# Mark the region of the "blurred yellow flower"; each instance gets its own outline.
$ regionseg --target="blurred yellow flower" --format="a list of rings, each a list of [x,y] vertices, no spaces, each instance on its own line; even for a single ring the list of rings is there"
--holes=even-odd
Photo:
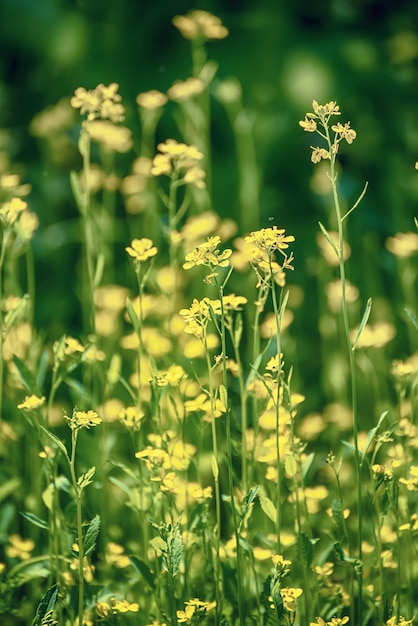
[[[91,138],[95,141],[102,144],[106,150],[121,153],[126,153],[131,149],[133,144],[131,131],[125,127],[115,125],[109,121],[95,120],[88,125],[88,131]]]
[[[193,77],[191,77],[183,81],[177,81],[168,89],[167,93],[171,100],[178,101],[186,100],[196,96],[202,93],[206,86],[204,82],[201,79]]]
[[[399,233],[393,237],[387,238],[386,242],[386,246],[387,250],[396,256],[403,258],[411,256],[418,251],[418,233],[409,232],[407,233]]]
[[[168,100],[167,96],[163,93],[159,91],[154,89],[149,91],[138,94],[136,98],[136,103],[144,109],[152,111],[160,108],[164,106]]]
[[[138,262],[144,262],[154,256],[158,253],[158,249],[154,245],[151,239],[145,238],[140,239],[133,239],[131,245],[125,248],[126,252]]]
[[[39,397],[34,394],[30,396],[26,396],[23,402],[17,405],[17,408],[21,409],[30,410],[35,410],[39,408],[44,405],[46,398],[43,396]]]
[[[138,603],[132,603],[125,599],[119,600],[112,598],[111,600],[112,608],[112,612],[116,614],[119,613],[138,612],[140,607]]]
[[[378,322],[374,325],[367,324],[363,329],[357,344],[357,349],[364,348],[382,348],[396,336],[396,329],[392,324],[385,322]],[[351,339],[353,342],[359,329],[354,329],[351,334]]]
[[[172,21],[175,27],[177,28],[184,38],[191,40],[198,40],[221,39],[226,38],[229,32],[218,17],[204,10],[194,10],[183,16],[175,16]]]
[[[16,534],[11,534],[8,539],[9,539],[9,545],[6,546],[5,551],[7,556],[11,558],[18,558],[22,560],[28,560],[31,556],[31,554],[35,547],[35,542],[31,539],[23,539],[20,535]]]

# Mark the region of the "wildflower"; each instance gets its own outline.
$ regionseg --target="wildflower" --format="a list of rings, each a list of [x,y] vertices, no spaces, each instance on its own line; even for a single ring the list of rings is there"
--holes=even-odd
[[[412,465],[411,465],[409,469],[410,477],[406,479],[402,477],[399,479],[399,483],[403,484],[407,487],[408,491],[418,491],[418,466]]]
[[[113,542],[107,542],[106,561],[111,564],[119,568],[125,568],[129,566],[131,562],[129,556],[125,555],[123,546]]]
[[[135,406],[130,406],[120,411],[118,416],[121,422],[129,429],[136,431],[140,429],[140,424],[144,417],[144,413]]]
[[[331,157],[330,152],[323,148],[319,147],[312,147],[311,145],[312,152],[311,157],[311,161],[314,163],[318,163],[323,159],[330,159]]]
[[[81,115],[87,114],[87,119],[89,122],[98,118],[105,119],[109,119],[113,122],[118,122],[124,119],[125,109],[121,103],[121,96],[117,93],[120,86],[116,83],[112,83],[107,87],[100,83],[94,90],[87,90],[82,87],[76,89],[74,95],[70,101],[72,107],[80,110]]]
[[[196,146],[180,143],[173,139],[169,139],[165,142],[157,145],[159,151],[152,160],[151,175],[155,176],[176,174],[176,176],[184,177],[180,180],[186,184],[194,184],[199,188],[205,188],[204,179],[205,173],[199,166],[199,162],[203,159],[204,155],[200,152]]]
[[[409,232],[407,233],[398,233],[393,237],[389,237],[386,241],[386,246],[387,250],[396,256],[402,258],[406,258],[412,255],[418,251],[418,233]]]
[[[386,621],[386,626],[410,626],[412,625],[414,621],[414,617],[413,617],[409,620],[407,620],[403,617],[401,615],[398,622],[396,622],[396,617],[394,616],[392,617]]]
[[[202,93],[205,88],[205,84],[202,80],[198,78],[191,77],[183,81],[177,81],[168,89],[167,93],[171,100],[178,101],[189,99],[198,95]]]
[[[131,245],[125,248],[126,252],[132,257],[139,263],[144,262],[158,253],[158,249],[156,248],[151,240],[147,238],[143,238],[141,239],[133,239]]]
[[[0,209],[0,217],[2,218],[6,225],[13,225],[18,219],[21,214],[26,211],[28,207],[27,203],[18,197],[13,197],[12,199],[2,205]]]
[[[186,261],[183,265],[183,268],[187,270],[199,265],[203,265],[212,269],[216,267],[229,267],[229,259],[233,250],[227,249],[222,252],[217,248],[221,242],[219,235],[208,238],[206,242],[201,244],[185,256]]]
[[[144,92],[137,95],[136,99],[136,103],[144,109],[148,110],[153,111],[162,107],[165,105],[168,99],[166,95],[161,92],[157,90],[149,90],[151,91]]]
[[[40,397],[33,395],[25,397],[24,401],[17,406],[18,409],[22,409],[30,411],[35,410],[39,408],[44,405],[46,399],[44,396]]]
[[[125,127],[117,126],[110,122],[105,120],[93,120],[88,127],[88,131],[91,138],[95,141],[102,144],[106,150],[121,153],[126,153],[131,149],[132,145],[131,131]]]
[[[103,601],[101,601],[96,603],[96,610],[97,616],[101,619],[105,619],[110,615],[111,609],[108,603]]]
[[[225,38],[229,33],[228,29],[224,26],[219,18],[209,12],[202,10],[193,10],[185,16],[175,16],[172,21],[174,25],[180,32],[184,38],[191,40],[198,40],[221,39]]]
[[[283,602],[284,608],[289,612],[294,613],[296,610],[296,602],[297,598],[301,596],[304,591],[300,588],[286,588],[280,588],[280,592]]]
[[[379,322],[374,325],[368,324],[364,327],[357,343],[357,349],[367,347],[382,348],[396,336],[396,329],[392,324],[384,322]],[[352,342],[357,335],[358,329],[354,329],[351,334]]]
[[[9,536],[9,545],[5,547],[6,555],[11,558],[18,558],[22,560],[28,560],[31,556],[31,554],[35,547],[35,542],[31,539],[23,539],[19,534],[13,534]]]
[[[71,418],[65,415],[65,418],[69,424],[70,428],[73,430],[84,428],[88,428],[96,426],[101,424],[102,420],[94,410],[84,411],[74,410]]]
[[[314,132],[317,130],[317,126],[316,122],[312,119],[308,119],[306,116],[304,121],[299,121],[299,125],[307,132]]]
[[[316,622],[312,622],[311,621],[310,626],[341,626],[349,622],[349,617],[347,616],[342,617],[344,618],[340,618],[334,617],[330,620],[332,621],[325,622],[321,617],[317,617],[317,621]]]
[[[119,600],[112,598],[111,601],[112,607],[112,611],[114,614],[123,613],[134,612],[138,612],[140,607],[138,603],[132,603],[125,599]]]
[[[85,349],[83,345],[76,339],[72,337],[69,336],[65,338],[64,354],[68,355],[72,355],[78,353],[83,353]]]
[[[350,145],[356,137],[356,131],[350,128],[350,122],[348,122],[343,125],[341,123],[331,126],[331,129],[342,138],[346,140]]]
[[[270,228],[265,228],[252,232],[247,236],[245,237],[245,241],[261,252],[265,252],[270,255],[276,251],[286,254],[282,252],[289,247],[288,243],[295,241],[295,237],[290,235],[284,236],[285,229],[278,229],[276,225]],[[251,256],[255,256],[254,252]]]
[[[190,489],[190,495],[199,502],[202,502],[206,500],[210,500],[212,497],[212,487],[210,486],[203,488],[199,485],[192,485]]]

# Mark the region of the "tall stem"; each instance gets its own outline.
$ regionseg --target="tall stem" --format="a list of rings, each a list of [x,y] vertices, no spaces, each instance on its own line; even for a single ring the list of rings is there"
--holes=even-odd
[[[358,559],[362,562],[363,518],[361,483],[361,460],[358,442],[358,429],[359,423],[357,397],[356,370],[354,352],[351,341],[346,294],[346,281],[344,257],[344,247],[343,224],[336,181],[335,160],[335,151],[329,133],[328,125],[325,128],[331,156],[330,161],[330,176],[332,188],[333,200],[336,216],[338,228],[339,247],[338,252],[340,277],[341,281],[341,304],[344,330],[349,358],[350,375],[351,385],[351,402],[353,417],[353,432],[356,474],[357,510],[357,525],[358,523],[357,543]],[[358,590],[358,613],[357,618],[361,624],[362,606],[362,589],[363,583],[362,568],[357,573],[359,589]]]
[[[83,626],[84,600],[84,573],[83,569],[84,557],[84,543],[82,531],[82,520],[81,495],[75,472],[75,458],[77,439],[77,430],[72,431],[72,446],[70,464],[70,471],[76,502],[76,514],[78,554],[78,572],[79,582],[78,605],[78,626]]]

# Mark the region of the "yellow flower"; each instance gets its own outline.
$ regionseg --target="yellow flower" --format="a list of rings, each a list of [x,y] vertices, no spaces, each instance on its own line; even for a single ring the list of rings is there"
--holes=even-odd
[[[45,396],[39,397],[34,394],[30,396],[26,396],[24,401],[17,406],[17,408],[31,411],[39,408],[45,404]]]
[[[102,143],[106,150],[121,153],[126,153],[131,149],[133,144],[130,130],[125,127],[115,125],[109,121],[95,120],[89,124],[88,129],[89,134],[92,139],[97,142]]]
[[[168,99],[166,95],[161,92],[157,90],[149,90],[151,91],[144,92],[137,95],[136,99],[136,103],[141,107],[147,110],[153,111],[162,107],[165,105]]]
[[[64,353],[67,355],[72,355],[78,353],[83,353],[85,349],[83,345],[76,339],[70,336],[69,336],[65,338],[65,342]]]
[[[232,253],[232,250],[228,249],[221,253],[218,247],[221,242],[219,235],[213,237],[209,237],[206,242],[201,244],[185,256],[186,261],[183,265],[183,268],[187,270],[199,265],[203,265],[212,269],[216,267],[229,267],[229,259]]]
[[[129,429],[134,430],[139,430],[140,424],[144,417],[144,413],[134,406],[130,406],[122,410],[119,414],[119,418],[124,425]]]
[[[409,232],[407,233],[399,233],[394,236],[396,237],[389,237],[386,241],[386,247],[390,252],[396,256],[403,258],[411,256],[418,251],[418,233]]]
[[[196,609],[196,607],[192,605],[189,605],[185,607],[185,611],[181,610],[177,610],[176,614],[177,616],[177,621],[180,623],[185,623],[190,624]]]
[[[175,16],[172,21],[174,25],[186,39],[193,40],[198,39],[202,40],[215,39],[224,39],[229,33],[228,29],[224,26],[219,18],[209,12],[202,10],[193,10],[185,16]]]
[[[71,418],[65,416],[72,430],[83,428],[88,428],[96,426],[101,424],[102,420],[94,410],[89,410],[86,412],[84,411],[74,410],[73,414]]]
[[[138,612],[140,607],[138,603],[131,603],[127,600],[123,599],[124,600],[117,600],[114,598],[111,599],[112,607],[112,611],[114,614],[121,613],[134,612]]]
[[[196,96],[200,94],[204,91],[205,87],[205,83],[201,79],[192,77],[182,81],[177,81],[168,89],[167,93],[171,100],[178,101],[189,99]]]
[[[343,125],[340,123],[332,126],[331,129],[342,138],[346,140],[350,145],[356,137],[356,131],[350,128],[350,122],[348,122]]]
[[[317,130],[317,126],[316,122],[312,119],[308,119],[306,116],[304,121],[299,121],[299,125],[307,132],[314,132]]]
[[[118,93],[119,85],[116,83],[112,83],[107,87],[100,83],[94,90],[87,90],[82,87],[76,89],[74,95],[70,101],[72,107],[80,110],[81,115],[87,114],[87,120],[92,121],[98,118],[105,119],[109,119],[113,122],[123,121],[125,110],[121,103],[120,105],[121,97]]]
[[[138,262],[144,262],[158,253],[158,249],[156,248],[151,240],[147,238],[140,239],[133,239],[131,245],[125,248],[126,252]]]
[[[284,235],[286,229],[278,229],[276,225],[270,228],[264,228],[257,231],[253,231],[249,235],[245,237],[245,242],[261,252],[267,252],[269,255],[276,251],[281,252],[289,247],[288,243],[296,241],[295,240],[294,236],[288,235]]]
[[[296,602],[297,598],[301,596],[304,591],[300,588],[281,588],[280,591],[282,597],[284,608],[288,611],[292,613],[296,611]]]
[[[129,556],[125,555],[123,546],[113,542],[108,542],[107,545],[106,556],[106,560],[109,564],[114,565],[119,568],[125,568],[129,566],[131,562]]]
[[[357,349],[362,348],[368,348],[372,347],[377,348],[382,348],[396,336],[396,329],[392,324],[385,322],[377,322],[375,325],[367,324],[363,329],[357,344]],[[357,329],[354,329],[351,334],[352,342],[358,333]]]
[[[19,558],[22,560],[27,560],[31,557],[31,553],[35,547],[35,542],[31,539],[23,539],[20,535],[16,534],[9,535],[9,541],[10,545],[6,546],[5,550],[8,557],[13,558]]]
[[[4,219],[5,224],[10,225],[10,226],[14,224],[22,213],[27,210],[28,206],[27,203],[18,197],[15,197],[10,200],[2,205],[0,209],[0,217]]]
[[[318,163],[323,159],[330,159],[331,157],[330,153],[326,149],[318,147],[313,147],[311,146],[312,151],[311,160],[314,163]]]

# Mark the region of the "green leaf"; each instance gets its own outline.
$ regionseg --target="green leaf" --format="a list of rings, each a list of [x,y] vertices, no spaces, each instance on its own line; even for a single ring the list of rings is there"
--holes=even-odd
[[[135,570],[142,575],[145,580],[153,590],[156,588],[155,577],[155,573],[151,571],[147,564],[141,559],[134,555],[130,555],[129,557],[132,565]]]
[[[313,547],[316,542],[315,540],[311,540],[307,534],[301,531],[298,537],[298,541],[297,548],[299,557],[304,564],[306,568],[310,568],[312,564],[314,551]]]
[[[80,494],[88,485],[92,484],[93,480],[92,479],[95,473],[96,469],[96,467],[92,467],[83,474],[77,478],[77,484],[80,490]]]
[[[354,341],[352,345],[352,350],[355,350],[356,346],[358,342],[362,332],[369,318],[372,304],[372,298],[369,298],[366,305],[366,309],[365,310],[359,327]]]
[[[131,300],[132,299],[128,298],[126,300],[126,307],[128,315],[129,318],[132,324],[137,335],[139,336],[140,332],[140,322],[138,317]]]
[[[40,426],[41,430],[54,442],[63,453],[68,461],[69,462],[70,461],[67,450],[64,444],[58,437],[41,425]]]
[[[167,551],[167,544],[160,536],[156,536],[150,540],[149,543],[153,549],[154,549],[158,552],[166,553]]]
[[[13,355],[13,361],[18,371],[20,377],[27,390],[32,394],[38,397],[42,397],[42,392],[37,384],[34,376],[26,365],[17,355]]]
[[[336,245],[326,229],[322,224],[323,223],[319,222],[319,226],[323,234],[334,251],[337,256],[338,260],[340,258],[340,254]]]
[[[22,517],[23,517],[30,522],[36,526],[43,529],[48,530],[48,526],[47,522],[41,519],[34,514],[30,512],[21,512]]]
[[[335,542],[333,545],[336,557],[340,561],[352,566],[357,575],[361,573],[363,564],[359,559],[353,558],[345,554],[339,542]]]
[[[385,419],[389,412],[390,411],[384,411],[381,415],[376,426],[373,428],[369,430],[366,445],[364,451],[364,455],[366,455],[369,448],[382,423],[384,419]]]
[[[267,496],[259,495],[260,505],[263,511],[266,515],[273,523],[277,524],[277,511],[275,506],[271,500]]]
[[[77,206],[82,213],[84,210],[84,193],[80,186],[78,175],[74,170],[70,174],[70,184]]]
[[[99,533],[100,527],[100,516],[96,515],[89,524],[85,533],[84,540],[84,556],[89,556],[93,551],[96,545],[96,540]]]
[[[298,469],[298,468],[296,460],[293,454],[291,453],[287,454],[285,460],[284,465],[286,473],[290,478],[292,478],[297,475]]]
[[[34,619],[32,622],[32,626],[40,626],[45,616],[52,611],[55,605],[57,599],[58,593],[58,586],[59,585],[55,584],[47,591],[41,600],[37,608],[36,614]]]
[[[245,517],[252,506],[259,490],[260,486],[261,485],[257,485],[255,486],[250,488],[248,492],[245,497],[242,510],[241,517],[241,522]]]
[[[404,309],[410,320],[413,324],[416,330],[418,331],[418,320],[416,316],[409,308],[405,307]]]
[[[331,504],[332,518],[336,524],[338,528],[341,537],[343,537],[345,533],[344,528],[344,520],[343,513],[342,504],[340,499],[333,499]]]
[[[227,408],[228,406],[228,396],[227,391],[224,385],[222,383],[219,388],[219,392],[220,400],[224,407]]]

